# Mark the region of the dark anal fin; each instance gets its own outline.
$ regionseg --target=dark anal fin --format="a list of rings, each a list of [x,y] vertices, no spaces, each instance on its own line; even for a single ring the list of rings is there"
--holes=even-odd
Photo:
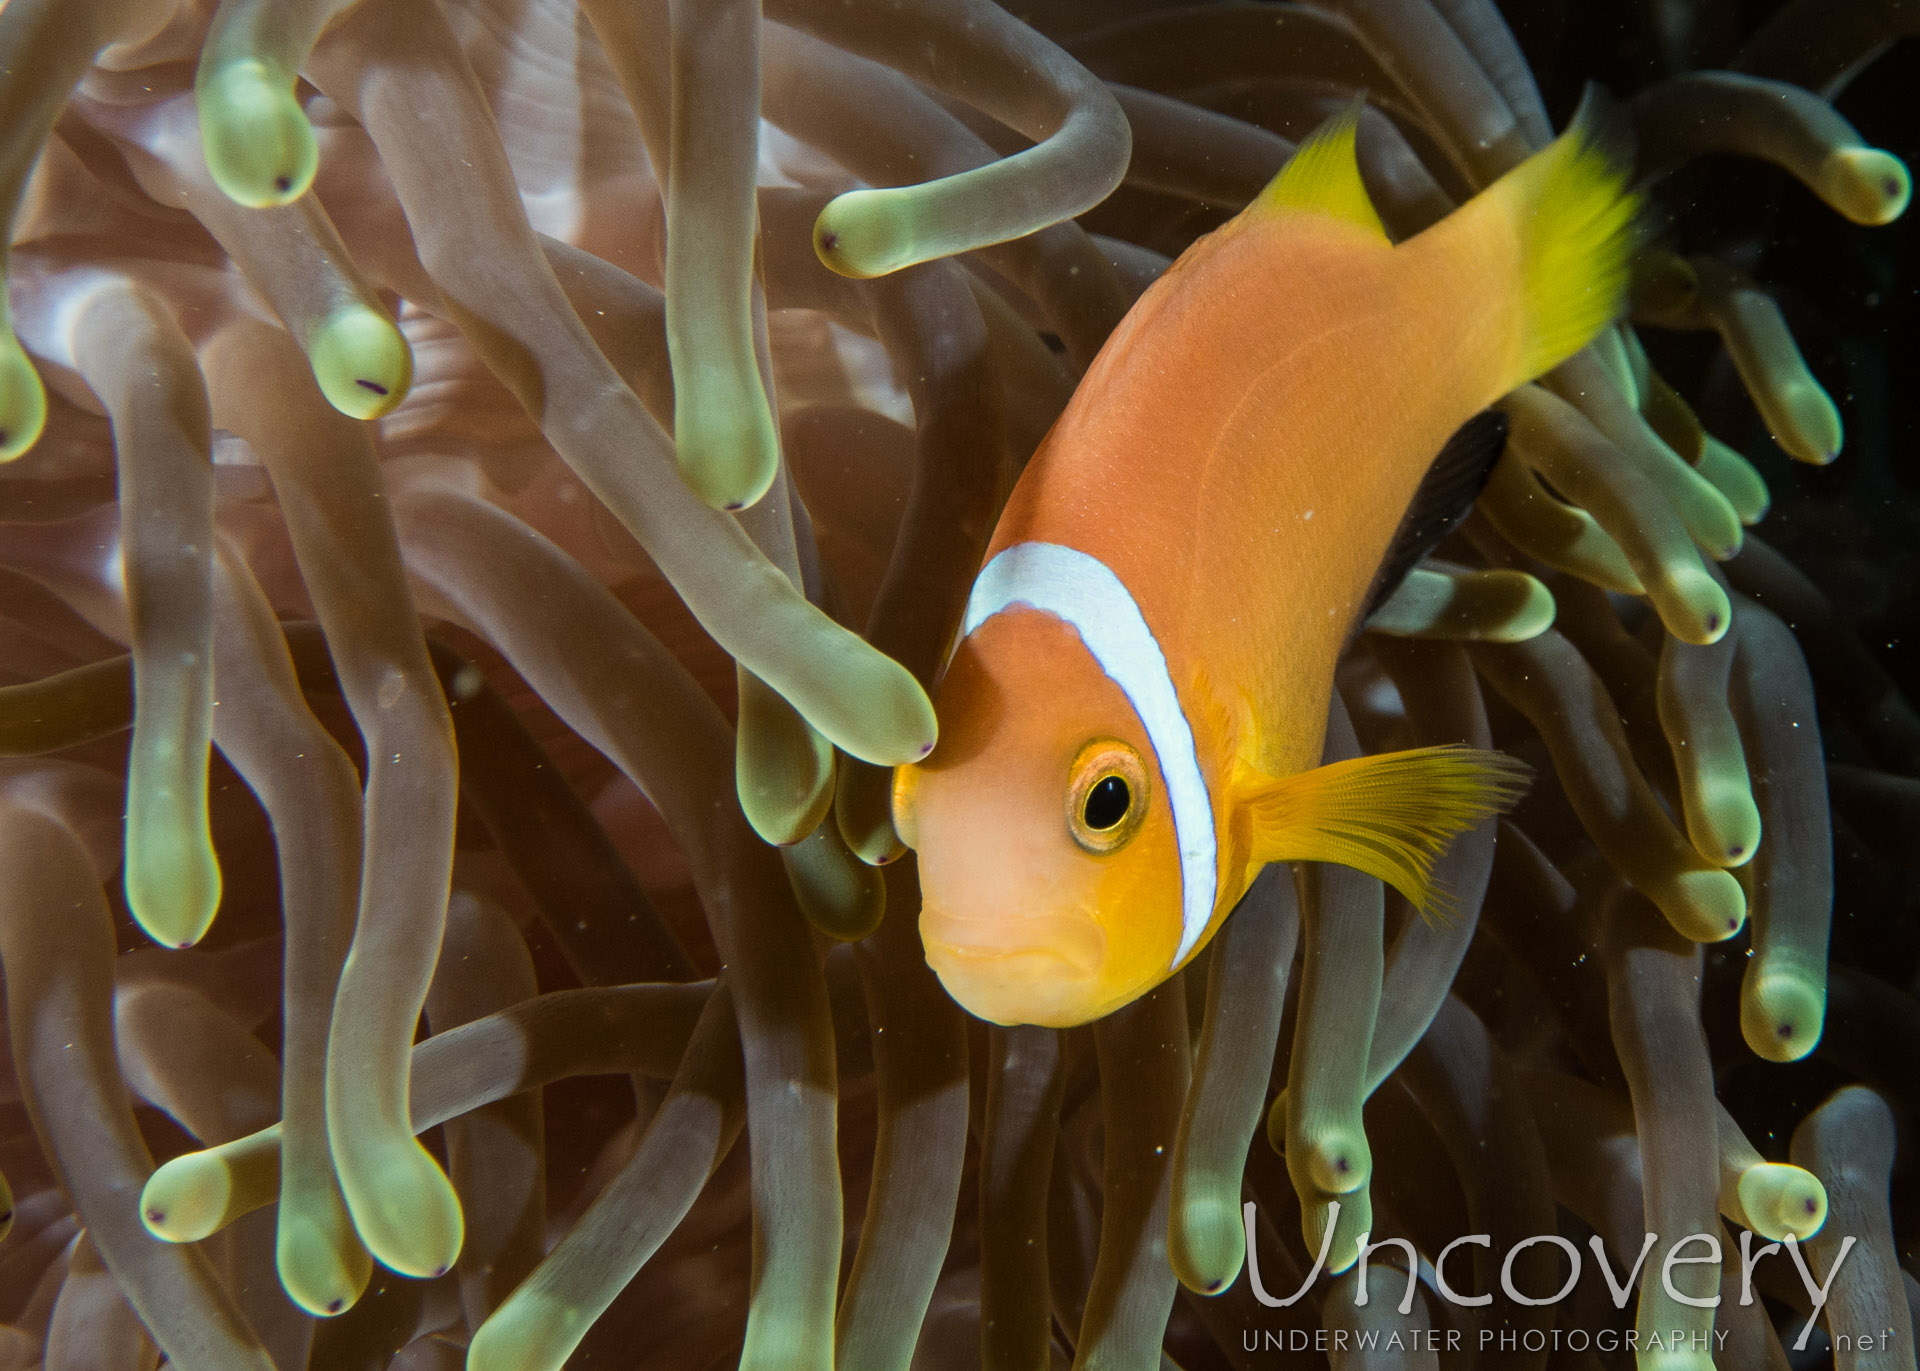
[[[1509,426],[1505,413],[1488,409],[1467,420],[1442,447],[1419,486],[1384,556],[1361,622],[1374,613],[1399,587],[1410,570],[1466,518],[1504,448]]]

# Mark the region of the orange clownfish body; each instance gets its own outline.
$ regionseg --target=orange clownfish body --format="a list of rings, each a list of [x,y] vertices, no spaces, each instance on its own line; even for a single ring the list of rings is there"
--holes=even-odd
[[[962,1006],[993,1022],[1072,1026],[1114,1011],[1168,978],[1208,940],[1266,862],[1340,861],[1380,876],[1429,909],[1431,862],[1451,839],[1516,797],[1521,769],[1497,754],[1439,747],[1318,767],[1335,664],[1407,538],[1457,510],[1421,509],[1422,484],[1472,495],[1503,441],[1504,423],[1480,411],[1581,348],[1617,313],[1625,287],[1635,209],[1622,159],[1597,144],[1588,119],[1431,229],[1394,246],[1359,182],[1352,111],[1316,133],[1245,213],[1194,246],[1145,294],[1112,336],[1016,487],[990,545],[937,700],[942,738],[929,759],[896,773],[895,824],[919,854],[927,960]]]

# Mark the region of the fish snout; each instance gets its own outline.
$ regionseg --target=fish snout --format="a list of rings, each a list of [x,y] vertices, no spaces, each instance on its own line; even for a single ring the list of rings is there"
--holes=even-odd
[[[1078,911],[978,918],[958,916],[931,906],[922,910],[920,928],[927,961],[953,998],[975,1016],[1000,1024],[1037,1024],[1059,1027],[1085,1022],[1108,958],[1107,931],[1089,915]]]

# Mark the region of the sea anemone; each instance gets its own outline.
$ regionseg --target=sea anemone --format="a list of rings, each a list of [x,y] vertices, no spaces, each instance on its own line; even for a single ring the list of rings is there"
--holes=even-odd
[[[11,1061],[0,1160],[18,1204],[0,1251],[0,1367],[473,1367],[1253,1367],[1279,1345],[1333,1363],[1586,1365],[1636,1327],[1641,1365],[1778,1369],[1806,1338],[1831,1338],[1838,1366],[1914,1367],[1911,1193],[1893,1180],[1920,1044],[1904,864],[1920,831],[1920,721],[1857,628],[1876,621],[1747,531],[1788,491],[1796,556],[1844,562],[1827,492],[1781,471],[1842,457],[1841,416],[1755,275],[1770,236],[1820,234],[1814,198],[1859,226],[1897,219],[1910,182],[1830,101],[1915,21],[1901,4],[1794,0],[1744,35],[1721,4],[1623,10],[1610,66],[1572,6],[1530,6],[1518,41],[1489,0],[1034,4],[1025,16],[976,0],[191,0],[6,0],[0,7],[0,188],[11,224],[0,372],[0,941]],[[1464,740],[1531,761],[1533,794],[1442,859],[1450,917],[1428,923],[1373,879],[1339,867],[1271,868],[1188,972],[1088,1030],[985,1027],[948,1001],[920,955],[913,862],[891,825],[887,771],[933,746],[929,699],[1001,501],[1111,328],[1174,256],[1257,194],[1307,132],[1362,91],[1361,169],[1390,233],[1413,235],[1543,144],[1592,74],[1618,85],[1663,219],[1634,268],[1633,319],[1504,404],[1512,436],[1477,510],[1377,613],[1342,665],[1328,755]],[[1749,1235],[1787,1246],[1823,1301],[1777,1257],[1743,1301]],[[1807,189],[1739,173],[1719,153],[1775,164]],[[1828,967],[1836,879],[1848,918]],[[1566,1253],[1591,1255],[1560,1301]]]

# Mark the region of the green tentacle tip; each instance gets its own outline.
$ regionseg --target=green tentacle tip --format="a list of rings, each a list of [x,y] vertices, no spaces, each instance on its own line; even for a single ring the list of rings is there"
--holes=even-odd
[[[855,941],[874,933],[884,916],[886,904],[884,880],[876,870],[856,859],[845,845],[835,823],[824,822],[804,841],[780,849],[790,884],[803,914],[816,929],[840,941]]]
[[[817,730],[843,751],[860,760],[884,767],[919,762],[931,753],[939,735],[936,717],[929,697],[907,668],[837,629],[821,646],[826,650],[814,665],[826,673],[810,681],[794,681],[798,690],[788,696]]]
[[[1798,1166],[1763,1162],[1745,1169],[1737,1184],[1737,1194],[1753,1230],[1769,1240],[1778,1241],[1790,1235],[1802,1243],[1817,1233],[1823,1225],[1828,1211],[1828,1196],[1823,1184],[1814,1174]]]
[[[308,191],[317,169],[318,149],[312,127],[294,95],[294,76],[257,57],[233,60],[201,72],[196,87],[205,159],[216,185],[235,202],[250,208],[269,208],[289,204]]]
[[[522,1285],[481,1325],[469,1346],[466,1364],[467,1371],[558,1371],[578,1345],[597,1313],[560,1302],[542,1291]]]
[[[1307,1174],[1316,1188],[1325,1195],[1349,1194],[1367,1185],[1371,1172],[1371,1154],[1364,1132],[1335,1127],[1308,1142],[1308,1154],[1305,1159]]]
[[[1701,857],[1723,868],[1741,867],[1751,860],[1761,840],[1761,819],[1745,767],[1729,763],[1708,769],[1698,782],[1698,797],[1687,808],[1688,833]]]
[[[1710,435],[1705,435],[1698,469],[1732,505],[1743,525],[1750,527],[1760,522],[1770,508],[1770,492],[1759,472],[1739,453]]]
[[[1237,1184],[1220,1191],[1209,1186],[1202,1195],[1176,1195],[1170,1218],[1168,1257],[1179,1281],[1201,1295],[1216,1295],[1234,1283],[1245,1261],[1245,1238]]]
[[[802,841],[820,825],[833,799],[835,772],[833,747],[796,712],[790,704],[750,672],[739,672],[739,720],[736,736],[736,788],[744,815],[757,834],[770,845],[785,846]]]
[[[1269,1107],[1265,1124],[1265,1133],[1269,1146],[1276,1154],[1284,1157],[1287,1150],[1286,1117],[1288,1092],[1283,1088],[1276,1095]]]
[[[308,357],[315,379],[328,402],[341,413],[359,420],[377,419],[396,409],[405,400],[413,378],[413,360],[410,348],[397,326],[385,314],[356,301],[333,311],[319,324],[308,341]]]
[[[1546,585],[1526,573],[1504,569],[1447,574],[1416,566],[1367,622],[1368,630],[1395,636],[1505,642],[1524,641],[1539,635],[1553,624],[1556,603]]]
[[[23,455],[36,443],[44,428],[47,415],[47,401],[43,383],[24,350],[9,329],[0,328],[0,462],[11,461]],[[0,295],[5,294],[1,282]]]
[[[335,1317],[356,1304],[370,1281],[372,1264],[370,1256],[348,1226],[329,1224],[300,1213],[289,1213],[283,1205],[277,1232],[276,1263],[279,1279],[289,1298],[312,1317]]]
[[[228,1219],[234,1180],[233,1171],[216,1151],[189,1152],[168,1161],[155,1170],[144,1186],[139,1200],[142,1221],[152,1237],[169,1243],[197,1242],[219,1230]]]
[[[1801,372],[1777,383],[1771,406],[1779,412],[1780,418],[1775,421],[1774,441],[1795,460],[1818,466],[1830,465],[1837,457],[1843,444],[1843,431],[1840,413],[1826,390],[1808,374]]]
[[[1328,1253],[1325,1272],[1337,1276],[1353,1266],[1359,1257],[1359,1238],[1372,1230],[1373,1220],[1369,1188],[1363,1187],[1337,1200],[1302,1197],[1302,1235],[1309,1252],[1319,1252],[1331,1216],[1333,1224],[1333,1235],[1327,1246]],[[1337,1217],[1332,1217],[1335,1203],[1339,1206]]]
[[[1743,547],[1745,535],[1744,525],[1732,503],[1703,476],[1691,494],[1694,510],[1684,516],[1696,541],[1715,561],[1724,562],[1736,557]]]
[[[703,393],[693,402],[682,402],[675,411],[676,454],[684,482],[711,508],[734,512],[752,506],[767,494],[778,472],[778,438],[756,373],[747,374],[751,389],[736,396]]]
[[[1453,614],[1456,632],[1437,635],[1500,643],[1530,641],[1553,626],[1558,606],[1545,583],[1524,572],[1506,569],[1471,572],[1455,578]]]
[[[1741,991],[1741,1030],[1747,1045],[1760,1057],[1777,1062],[1796,1061],[1808,1055],[1819,1042],[1824,1022],[1825,996],[1820,986],[1799,972],[1768,969],[1762,961],[1749,969]]]
[[[1900,217],[1910,202],[1912,187],[1909,171],[1900,158],[1880,149],[1862,146],[1837,149],[1827,157],[1819,175],[1819,190],[1823,199],[1853,222],[1870,226],[1885,225]]]
[[[1490,577],[1498,577],[1510,584],[1514,607],[1501,623],[1498,636],[1489,639],[1500,642],[1521,642],[1537,637],[1551,628],[1557,616],[1557,604],[1549,588],[1541,581],[1527,573],[1515,571],[1493,571],[1485,574]]]
[[[1724,636],[1731,624],[1732,608],[1725,590],[1703,567],[1681,565],[1669,573],[1673,603],[1661,606],[1661,618],[1668,631],[1683,642],[1701,646],[1715,644]]]
[[[336,1143],[335,1156],[354,1226],[373,1257],[403,1276],[435,1278],[451,1270],[464,1242],[464,1221],[457,1193],[430,1153],[410,1138],[375,1148],[343,1153]]]
[[[1640,254],[1633,263],[1629,303],[1634,314],[1652,317],[1683,317],[1691,313],[1698,299],[1700,284],[1694,268],[1684,259],[1670,252],[1655,250]]]
[[[222,875],[203,821],[195,831],[180,832],[180,826],[144,817],[137,802],[128,815],[125,873],[125,891],[131,913],[149,937],[163,946],[178,949],[194,946],[210,929],[222,897]]]
[[[841,775],[834,803],[835,819],[843,839],[854,856],[869,866],[885,866],[904,855],[906,848],[894,826],[892,812],[892,770],[853,762]]]
[[[838,195],[823,208],[815,223],[813,237],[816,254],[823,264],[838,274],[859,280],[885,275],[939,254],[925,251],[903,216],[901,197],[895,192],[883,190],[855,190]]]
[[[1719,942],[1735,936],[1744,925],[1746,918],[1746,899],[1738,880],[1728,872],[1717,867],[1681,871],[1648,893],[1675,930],[1692,941],[1703,943]]]

